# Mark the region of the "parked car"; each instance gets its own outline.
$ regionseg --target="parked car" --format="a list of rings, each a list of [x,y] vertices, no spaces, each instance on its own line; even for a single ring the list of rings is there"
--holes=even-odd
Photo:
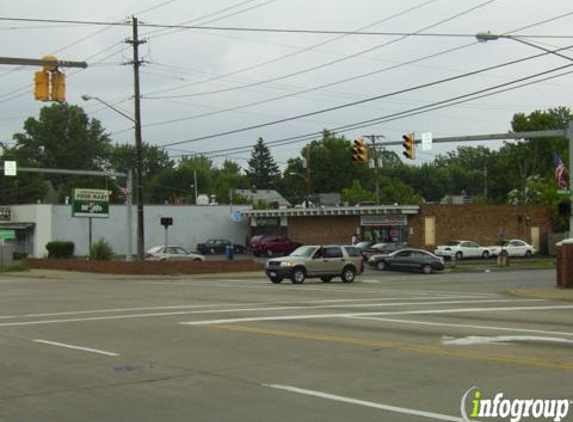
[[[480,246],[477,242],[462,240],[453,240],[444,245],[439,245],[434,252],[435,255],[450,258],[455,257],[456,260],[460,260],[464,258],[489,258],[492,254],[489,248]]]
[[[500,241],[498,245],[492,246],[489,247],[492,256],[499,256],[502,252],[507,253],[508,256],[521,257],[529,257],[533,255],[537,252],[535,247],[529,244],[522,240],[516,239],[505,241]]]
[[[321,245],[306,245],[298,248],[289,255],[285,257],[269,259],[266,263],[265,268],[265,272],[268,278],[274,283],[280,283],[286,278],[290,279],[294,284],[298,284],[303,283],[306,278],[320,278],[324,282],[329,282],[335,277],[340,277],[344,283],[350,283],[354,281],[356,275],[363,272],[363,262],[359,250],[352,246],[329,245],[325,246]]]
[[[251,239],[249,246],[249,250],[251,250],[255,256],[265,255],[270,257],[276,255],[288,255],[302,245],[301,243],[293,241],[283,236],[263,236],[256,239]]]
[[[203,243],[199,243],[197,246],[198,251],[203,254],[224,254],[226,250],[227,246],[232,246],[234,253],[246,253],[246,248],[242,245],[233,243],[227,239],[209,239]]]
[[[370,241],[361,241],[357,243],[354,246],[362,252],[363,251],[367,248],[373,245],[374,242]]]
[[[182,260],[201,261],[205,261],[205,257],[199,254],[188,252],[185,248],[177,246],[155,246],[147,251],[145,255],[145,260],[156,261],[178,261]]]
[[[402,242],[388,242],[384,243],[377,243],[363,250],[362,254],[364,261],[368,261],[368,258],[374,255],[386,254],[386,255],[394,251],[405,248],[407,245]]]
[[[419,270],[426,274],[429,274],[435,271],[441,271],[445,268],[444,259],[422,249],[414,249],[406,248],[386,254],[374,255],[368,259],[368,265],[379,270],[394,269],[412,271]]]

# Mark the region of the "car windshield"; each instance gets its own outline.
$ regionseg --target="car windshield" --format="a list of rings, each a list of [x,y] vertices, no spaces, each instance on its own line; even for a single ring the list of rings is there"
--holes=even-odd
[[[456,246],[460,244],[462,242],[458,241],[450,241],[445,245],[452,246]]]
[[[311,257],[317,248],[313,246],[302,246],[294,250],[290,255],[290,256],[303,257]]]
[[[162,246],[157,246],[155,247],[154,247],[148,250],[147,253],[154,254],[152,253],[157,253],[164,247]]]
[[[376,249],[383,248],[384,248],[388,246],[388,244],[386,243],[377,243],[373,245],[372,248],[378,248]]]

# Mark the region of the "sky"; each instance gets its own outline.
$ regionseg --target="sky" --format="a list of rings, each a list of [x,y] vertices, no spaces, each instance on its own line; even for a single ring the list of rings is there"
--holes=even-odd
[[[126,41],[132,37],[131,15],[137,17],[142,64],[140,71],[142,137],[145,142],[164,147],[173,158],[197,153],[209,155],[218,164],[228,158],[246,169],[251,146],[262,137],[282,168],[289,158],[299,157],[301,149],[325,129],[333,130],[351,140],[366,135],[378,135],[378,142],[398,142],[406,132],[431,133],[434,138],[508,132],[513,114],[570,105],[573,77],[573,50],[559,50],[564,57],[544,52],[573,46],[573,4],[567,0],[348,0],[136,0],[110,1],[63,0],[52,2],[3,0],[0,15],[1,57],[41,58],[49,54],[61,60],[86,61],[87,69],[65,68],[68,103],[77,105],[102,123],[114,143],[134,143],[133,122],[111,108],[133,117],[133,49]],[[25,118],[36,117],[45,103],[33,99],[33,77],[37,67],[0,65],[0,142],[13,144],[12,135],[22,131]],[[436,144],[431,151],[419,151],[414,165],[456,148],[459,144]],[[495,41],[476,42],[475,34],[486,31],[509,36]],[[402,146],[387,147],[401,156]],[[495,149],[502,144],[489,142],[481,144]],[[84,94],[103,100],[82,101]],[[450,105],[439,109],[428,109],[432,104]]]

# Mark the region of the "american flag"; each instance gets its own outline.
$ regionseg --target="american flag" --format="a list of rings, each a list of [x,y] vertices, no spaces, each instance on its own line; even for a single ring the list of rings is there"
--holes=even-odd
[[[555,175],[558,187],[561,188],[567,188],[567,183],[565,179],[565,167],[559,155],[555,150],[554,153],[554,159]]]

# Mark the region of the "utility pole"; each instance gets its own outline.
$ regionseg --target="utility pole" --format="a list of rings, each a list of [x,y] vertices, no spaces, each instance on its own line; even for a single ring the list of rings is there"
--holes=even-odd
[[[310,145],[308,145],[306,149],[306,181],[306,208],[308,209],[310,205]]]
[[[370,148],[373,152],[373,156],[375,172],[375,183],[376,205],[380,205],[380,197],[379,174],[379,164],[377,144],[375,142],[376,138],[384,138],[384,135],[363,135],[363,138],[370,138],[371,144]]]
[[[144,210],[143,206],[144,202],[143,193],[143,159],[142,146],[141,123],[140,91],[139,68],[142,63],[139,58],[139,45],[146,42],[138,39],[138,21],[136,17],[132,16],[132,20],[133,32],[131,40],[126,40],[126,43],[131,44],[133,48],[134,90],[134,112],[135,134],[136,165],[137,225],[137,252],[138,260],[142,261],[144,258]]]

